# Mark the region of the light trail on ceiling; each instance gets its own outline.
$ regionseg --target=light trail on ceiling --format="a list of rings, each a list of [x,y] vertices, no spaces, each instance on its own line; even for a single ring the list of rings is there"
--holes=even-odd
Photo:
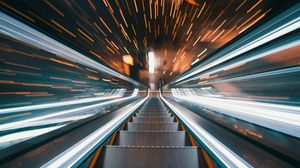
[[[211,53],[254,25],[264,18],[270,13],[287,3],[282,4],[275,2],[249,0],[240,2],[231,0],[227,2],[221,0],[217,1],[202,1],[153,0],[142,0],[138,1],[134,0],[114,1],[109,0],[97,1],[89,0],[77,2],[73,1],[54,1],[42,0],[33,5],[29,2],[21,1],[13,3],[10,1],[1,1],[0,5],[7,10],[11,11],[43,30],[58,38],[62,41],[67,43],[74,48],[88,54],[90,58],[107,64],[120,72],[124,72],[122,64],[122,55],[133,55],[135,65],[140,65],[142,70],[148,66],[145,60],[148,51],[154,49],[155,54],[162,60],[166,60],[167,65],[158,70],[159,74],[164,78],[169,79],[190,68],[191,64],[194,60],[199,59],[198,64],[206,60]],[[167,50],[169,54],[165,57],[159,53],[160,50]],[[181,58],[175,60],[172,64],[169,60],[173,60],[176,56]],[[160,45],[160,41],[164,41],[166,45]],[[169,77],[163,74],[173,74]],[[161,73],[166,70],[168,73]],[[44,14],[46,11],[49,15]]]

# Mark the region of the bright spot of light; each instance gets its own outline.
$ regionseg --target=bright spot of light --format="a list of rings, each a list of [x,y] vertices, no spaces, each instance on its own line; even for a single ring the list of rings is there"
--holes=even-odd
[[[154,52],[150,52],[148,53],[149,59],[149,63],[148,61],[149,65],[149,71],[150,73],[154,73],[155,61]]]
[[[193,65],[199,61],[201,59],[197,59],[195,60],[190,64]]]
[[[122,59],[123,57],[123,62],[130,65],[133,65],[133,59],[131,55],[123,55]]]

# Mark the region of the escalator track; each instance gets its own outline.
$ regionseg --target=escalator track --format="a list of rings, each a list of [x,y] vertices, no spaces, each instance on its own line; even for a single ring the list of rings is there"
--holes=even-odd
[[[195,141],[191,135],[179,121],[177,117],[166,107],[158,96],[152,96],[129,118],[127,122],[122,125],[120,129],[111,136],[106,144],[98,148],[95,153],[91,156],[87,167],[91,168],[95,167],[114,168],[122,167],[123,168],[139,168],[143,167],[147,168],[154,167],[161,168],[165,167],[172,168],[178,168],[187,167],[191,168],[196,167],[215,167],[214,163],[203,148]]]

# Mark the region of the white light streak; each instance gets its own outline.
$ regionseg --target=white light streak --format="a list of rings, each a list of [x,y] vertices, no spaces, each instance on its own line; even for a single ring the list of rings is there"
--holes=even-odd
[[[41,167],[45,168],[60,167],[70,168],[74,165],[99,143],[101,142],[115,130],[119,125],[123,123],[125,119],[131,115],[135,110],[147,100],[149,96],[149,92],[148,91],[148,96],[133,106],[129,107],[129,109],[125,110],[113,119],[103,126],[88,136],[65,151]]]
[[[191,64],[192,65],[193,65],[199,61],[199,59],[194,60]]]
[[[17,143],[21,141],[25,141],[24,140],[32,138],[46,133],[57,129],[62,127],[65,125],[60,125],[58,126],[51,127],[45,128],[37,129],[26,131],[19,132],[6,135],[0,137],[0,145],[3,146],[10,146],[14,144],[14,140],[16,144]]]
[[[139,89],[137,88],[135,88],[131,96],[132,97],[136,97],[138,95]]]
[[[285,105],[257,102],[248,101],[240,100],[233,100],[221,98],[212,97],[204,96],[196,96],[188,90],[187,89],[179,91],[176,89],[172,89],[172,95],[177,98],[183,100],[195,103],[205,108],[236,118],[252,123],[272,129],[281,132],[300,138],[299,131],[300,133],[300,107]],[[185,92],[184,94],[180,92]]]
[[[168,101],[162,96],[160,91],[160,97],[185,124],[197,137],[198,138],[205,144],[214,155],[218,157],[218,158],[226,167],[239,168],[248,168],[252,167],[251,165],[237,155],[218,140],[192,120],[185,115],[183,110],[181,108],[180,110],[175,106]]]
[[[31,44],[39,48],[64,57],[68,59],[86,66],[99,71],[107,73],[134,84],[139,85],[141,84],[132,79],[118,72],[107,67],[76,51],[40,32],[5,14],[0,11],[0,23],[1,21],[0,27],[1,31],[0,32],[10,36],[11,37],[26,43]]]
[[[235,45],[234,47],[239,45],[242,44],[241,46],[235,49],[232,49],[232,51],[228,53],[216,60],[201,66],[201,67],[182,77],[177,79],[175,82],[179,82],[192,76],[222,63],[228,60],[238,56],[255,48],[271,41],[288,33],[300,28],[300,17],[297,17],[283,24],[281,23],[283,19],[285,19],[289,20],[290,15],[297,12],[298,10],[297,11],[293,11],[293,13],[280,18],[276,21],[267,27],[253,35],[236,44]],[[267,31],[265,33],[259,36],[255,39],[247,43],[243,43],[250,38],[263,32],[263,31]],[[277,24],[279,25],[275,28],[271,29],[269,28]]]
[[[72,105],[77,104],[88,103],[105,100],[117,98],[119,98],[123,96],[126,89],[118,89],[114,95],[110,96],[97,97],[80,99],[78,100],[73,100],[60,102],[43,104],[37,105],[32,105],[19,107],[3,109],[0,109],[0,114],[14,113],[18,112],[22,112],[26,111],[33,110],[43,109],[56,107],[63,106]]]
[[[149,71],[150,73],[154,73],[155,69],[155,59],[154,52],[150,52],[148,53],[149,61]]]
[[[128,100],[133,98],[132,96],[128,96],[130,97],[121,98],[107,101],[96,104],[91,105],[73,109],[61,111],[50,113],[40,116],[34,117],[27,119],[22,120],[8,123],[2,124],[0,126],[0,131],[6,131],[10,129],[14,129],[16,127],[25,127],[29,124],[36,121],[42,120],[46,120],[53,117],[61,117],[65,115],[73,114],[84,111],[89,110],[91,110],[102,106],[111,104],[122,101]]]

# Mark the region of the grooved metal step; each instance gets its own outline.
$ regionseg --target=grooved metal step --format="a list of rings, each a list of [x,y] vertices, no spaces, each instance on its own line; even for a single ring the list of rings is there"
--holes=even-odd
[[[105,150],[104,157],[100,158],[97,163],[96,167],[111,168],[154,168],[181,168],[185,167],[192,168],[199,168],[200,162],[198,155],[198,149],[195,147],[148,147],[126,146],[108,146],[103,149]]]
[[[128,122],[127,125],[127,129],[130,131],[162,131],[178,131],[178,123],[138,123]]]
[[[165,113],[169,113],[169,111],[146,111],[142,110],[142,111],[137,112],[140,113],[159,113],[157,114]]]
[[[115,145],[129,145],[148,146],[186,146],[190,145],[186,135],[186,131],[120,131],[119,133],[118,131],[118,135],[116,138]]]
[[[168,114],[170,112],[148,112],[147,112],[142,111],[137,113],[141,114]]]
[[[197,147],[192,147],[189,137],[185,131],[179,131],[179,123],[175,121],[175,116],[165,107],[157,97],[152,97],[147,101],[143,107],[138,110],[132,118],[132,122],[127,122],[126,130],[122,130],[118,131],[114,141],[114,145],[109,145],[103,148],[103,151],[97,161],[95,167],[112,168],[154,168],[181,168],[185,167],[192,168],[207,167],[201,152]]]
[[[136,113],[136,116],[147,116],[145,117],[150,116],[148,117],[154,116],[152,117],[163,116],[161,117],[165,116],[163,117],[170,116],[171,116],[171,113],[164,113],[160,114],[156,113]]]
[[[132,117],[133,122],[138,122],[136,123],[143,122],[172,122],[174,121],[174,117],[159,117],[161,118],[157,117],[151,117],[153,118],[149,117]]]
[[[135,117],[144,118],[168,118],[172,116],[159,116],[161,115],[154,116],[140,115],[142,116],[137,116]]]

